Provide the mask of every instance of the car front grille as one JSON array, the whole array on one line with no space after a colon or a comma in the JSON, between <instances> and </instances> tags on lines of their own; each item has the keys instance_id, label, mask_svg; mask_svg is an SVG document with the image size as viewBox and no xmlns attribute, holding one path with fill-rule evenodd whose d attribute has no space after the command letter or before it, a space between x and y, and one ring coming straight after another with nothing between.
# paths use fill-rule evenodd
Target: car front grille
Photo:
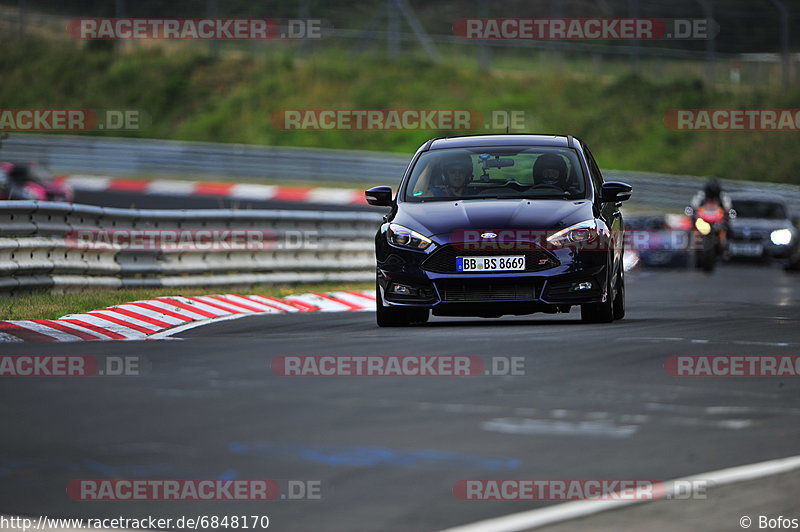
<instances>
[{"instance_id":1,"label":"car front grille","mask_svg":"<svg viewBox=\"0 0 800 532\"><path fill-rule=\"evenodd\" d=\"M469 283L441 283L438 287L442 301L449 302L478 301L524 301L536 299L537 288L535 284L529 283L501 283L471 282Z\"/></svg>"},{"instance_id":2,"label":"car front grille","mask_svg":"<svg viewBox=\"0 0 800 532\"><path fill-rule=\"evenodd\" d=\"M744 242L760 242L768 238L768 232L761 230L748 230L736 229L730 231L729 239Z\"/></svg>"},{"instance_id":3,"label":"car front grille","mask_svg":"<svg viewBox=\"0 0 800 532\"><path fill-rule=\"evenodd\" d=\"M520 273L541 271L560 265L559 261L550 253L542 249L529 249L522 251L512 251L515 246L508 246L512 249L505 251L491 250L460 250L452 245L445 245L435 251L422 263L421 269L436 273L466 273L456 271L456 257L485 256L502 256L525 255L526 269L517 271ZM533 246L527 242L521 242L518 247L522 249ZM465 272L471 274L480 274L503 273L490 271L488 272Z\"/></svg>"}]
</instances>

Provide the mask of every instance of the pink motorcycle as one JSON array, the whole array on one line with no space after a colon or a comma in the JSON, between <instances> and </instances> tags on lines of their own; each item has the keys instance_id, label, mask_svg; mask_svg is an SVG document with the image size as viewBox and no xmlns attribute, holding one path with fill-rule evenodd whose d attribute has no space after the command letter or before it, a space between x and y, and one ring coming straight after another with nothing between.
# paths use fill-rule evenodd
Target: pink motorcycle
<instances>
[{"instance_id":1,"label":"pink motorcycle","mask_svg":"<svg viewBox=\"0 0 800 532\"><path fill-rule=\"evenodd\" d=\"M31 200L65 202L74 202L74 193L71 187L63 181L58 179L44 167L36 163L24 164L4 162L0 162L0 200Z\"/></svg>"}]
</instances>

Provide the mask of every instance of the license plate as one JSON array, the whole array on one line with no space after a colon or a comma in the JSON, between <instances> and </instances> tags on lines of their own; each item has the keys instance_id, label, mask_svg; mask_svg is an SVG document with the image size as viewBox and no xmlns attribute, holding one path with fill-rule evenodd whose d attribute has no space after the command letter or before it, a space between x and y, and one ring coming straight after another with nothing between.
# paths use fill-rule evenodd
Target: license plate
<instances>
[{"instance_id":1,"label":"license plate","mask_svg":"<svg viewBox=\"0 0 800 532\"><path fill-rule=\"evenodd\" d=\"M754 257L761 256L764 250L763 246L760 244L752 244L730 243L729 246L729 252L733 255Z\"/></svg>"},{"instance_id":2,"label":"license plate","mask_svg":"<svg viewBox=\"0 0 800 532\"><path fill-rule=\"evenodd\" d=\"M525 269L525 256L488 256L456 257L456 270L461 272L484 271L520 271Z\"/></svg>"}]
</instances>

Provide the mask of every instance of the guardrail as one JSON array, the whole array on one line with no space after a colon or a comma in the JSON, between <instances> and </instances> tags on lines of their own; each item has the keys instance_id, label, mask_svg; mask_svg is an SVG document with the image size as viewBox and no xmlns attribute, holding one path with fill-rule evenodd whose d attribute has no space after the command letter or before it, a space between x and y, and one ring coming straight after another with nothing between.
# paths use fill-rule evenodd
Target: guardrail
<instances>
[{"instance_id":1,"label":"guardrail","mask_svg":"<svg viewBox=\"0 0 800 532\"><path fill-rule=\"evenodd\" d=\"M374 233L382 215L371 212L330 212L263 210L130 210L46 202L0 202L0 272L0 290L6 292L36 288L204 286L249 284L271 282L367 281L374 278ZM204 235L204 242L180 240L186 236ZM169 243L163 235L172 235Z\"/></svg>"},{"instance_id":2,"label":"guardrail","mask_svg":"<svg viewBox=\"0 0 800 532\"><path fill-rule=\"evenodd\" d=\"M134 175L208 177L242 177L284 180L287 185L294 179L306 181L337 181L346 183L398 185L411 156L378 152L242 145L96 137L35 135L13 135L3 143L0 160L36 160L62 173L86 173L128 176ZM635 186L631 205L650 206L680 211L702 185L705 177L607 170L604 174L607 180L621 179ZM726 190L778 194L789 203L794 212L800 214L800 186L750 181L721 180Z\"/></svg>"},{"instance_id":3,"label":"guardrail","mask_svg":"<svg viewBox=\"0 0 800 532\"><path fill-rule=\"evenodd\" d=\"M12 135L3 142L1 155L4 160L37 161L59 172L68 173L98 173L123 176L130 175L211 177L218 176L314 181L375 182L397 182L401 178L411 156L377 152L280 147L142 139L72 136L27 135Z\"/></svg>"}]
</instances>

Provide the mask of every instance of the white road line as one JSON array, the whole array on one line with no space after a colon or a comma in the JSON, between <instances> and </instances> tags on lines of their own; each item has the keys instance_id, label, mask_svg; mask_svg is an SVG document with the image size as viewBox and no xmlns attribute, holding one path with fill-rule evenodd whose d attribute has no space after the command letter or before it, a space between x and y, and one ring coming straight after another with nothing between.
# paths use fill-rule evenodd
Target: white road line
<instances>
[{"instance_id":1,"label":"white road line","mask_svg":"<svg viewBox=\"0 0 800 532\"><path fill-rule=\"evenodd\" d=\"M596 514L630 505L651 502L646 500L610 500L606 501L590 500L583 500L559 504L554 506L512 514L446 529L440 532L521 532ZM715 486L737 483L789 472L800 468L800 455L729 468L666 481L667 486L688 482L703 481Z\"/></svg>"},{"instance_id":2,"label":"white road line","mask_svg":"<svg viewBox=\"0 0 800 532\"><path fill-rule=\"evenodd\" d=\"M583 436L594 437L627 438L634 435L639 429L639 425L619 425L609 421L598 420L594 421L569 421L545 419L496 418L481 423L480 428L486 431L510 434L527 435Z\"/></svg>"},{"instance_id":3,"label":"white road line","mask_svg":"<svg viewBox=\"0 0 800 532\"><path fill-rule=\"evenodd\" d=\"M620 337L615 340L618 341L642 342L651 343L675 343L682 342L698 344L708 344L723 345L727 344L738 345L748 345L772 347L787 347L795 344L784 342L745 341L741 340L724 341L704 339L695 339L675 337Z\"/></svg>"}]
</instances>

